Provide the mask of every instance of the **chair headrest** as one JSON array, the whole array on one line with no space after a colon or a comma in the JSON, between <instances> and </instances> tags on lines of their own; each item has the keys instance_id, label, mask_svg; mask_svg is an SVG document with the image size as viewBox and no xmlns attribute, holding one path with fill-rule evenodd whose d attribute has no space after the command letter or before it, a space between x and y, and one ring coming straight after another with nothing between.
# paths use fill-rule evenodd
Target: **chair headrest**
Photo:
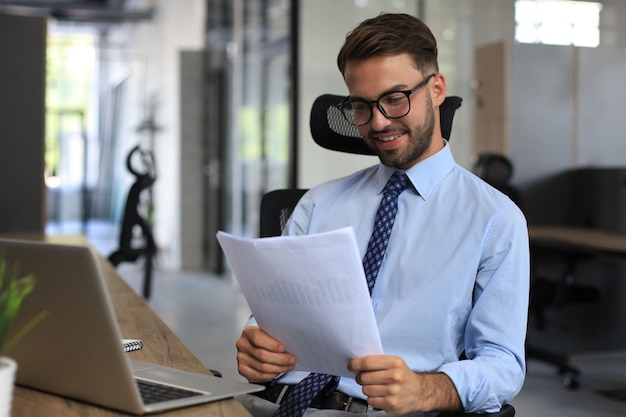
<instances>
[{"instance_id":1,"label":"chair headrest","mask_svg":"<svg viewBox=\"0 0 626 417\"><path fill-rule=\"evenodd\" d=\"M509 158L501 154L493 153L483 153L478 155L478 157L473 167L473 172L481 178L492 184L505 184L509 182L513 175L513 165Z\"/></svg>"},{"instance_id":2,"label":"chair headrest","mask_svg":"<svg viewBox=\"0 0 626 417\"><path fill-rule=\"evenodd\" d=\"M344 100L345 96L325 94L318 97L313 104L310 117L310 128L313 139L319 145L326 149L355 154L368 155L374 155L370 148L366 145L356 127L346 121L337 105ZM440 123L443 137L450 140L453 118L456 111L462 104L462 98L455 96L448 96L440 106Z\"/></svg>"}]
</instances>

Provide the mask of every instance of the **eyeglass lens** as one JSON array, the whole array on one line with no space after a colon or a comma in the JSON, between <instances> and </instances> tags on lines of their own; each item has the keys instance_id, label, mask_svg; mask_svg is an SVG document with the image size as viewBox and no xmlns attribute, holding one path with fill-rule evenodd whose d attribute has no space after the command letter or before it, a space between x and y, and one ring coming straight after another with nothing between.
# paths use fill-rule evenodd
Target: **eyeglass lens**
<instances>
[{"instance_id":1,"label":"eyeglass lens","mask_svg":"<svg viewBox=\"0 0 626 417\"><path fill-rule=\"evenodd\" d=\"M367 124L370 120L372 116L372 106L375 104L384 115L389 118L399 118L405 116L410 110L410 101L408 96L402 92L393 92L380 97L376 102L372 104L362 99L355 99L345 102L341 108L347 120L357 125Z\"/></svg>"}]
</instances>

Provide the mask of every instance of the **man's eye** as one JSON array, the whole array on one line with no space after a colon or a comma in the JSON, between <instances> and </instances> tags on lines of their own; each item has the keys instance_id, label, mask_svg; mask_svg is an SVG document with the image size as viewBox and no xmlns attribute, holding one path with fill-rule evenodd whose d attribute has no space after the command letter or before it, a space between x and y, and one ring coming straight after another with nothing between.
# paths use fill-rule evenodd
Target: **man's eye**
<instances>
[{"instance_id":1,"label":"man's eye","mask_svg":"<svg viewBox=\"0 0 626 417\"><path fill-rule=\"evenodd\" d=\"M383 97L381 100L382 105L385 106L395 106L404 104L406 100L406 96L404 94L398 93L393 93Z\"/></svg>"},{"instance_id":2,"label":"man's eye","mask_svg":"<svg viewBox=\"0 0 626 417\"><path fill-rule=\"evenodd\" d=\"M368 111L369 106L366 103L362 102L356 101L351 103L351 108L352 106L353 111L358 112L363 112Z\"/></svg>"}]
</instances>

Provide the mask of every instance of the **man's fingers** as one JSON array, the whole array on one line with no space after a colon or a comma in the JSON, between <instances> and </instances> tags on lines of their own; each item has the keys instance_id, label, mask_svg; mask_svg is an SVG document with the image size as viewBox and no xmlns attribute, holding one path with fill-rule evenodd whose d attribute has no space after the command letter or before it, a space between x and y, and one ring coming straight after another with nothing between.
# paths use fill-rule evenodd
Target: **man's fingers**
<instances>
[{"instance_id":1,"label":"man's fingers","mask_svg":"<svg viewBox=\"0 0 626 417\"><path fill-rule=\"evenodd\" d=\"M296 359L294 355L284 352L284 345L261 330L255 327L244 329L241 337L236 341L238 369L238 372L247 379L252 382L257 381L262 381L275 378L282 373L290 371L294 368Z\"/></svg>"},{"instance_id":2,"label":"man's fingers","mask_svg":"<svg viewBox=\"0 0 626 417\"><path fill-rule=\"evenodd\" d=\"M263 331L257 327L250 327L243 330L242 336L249 341L252 346L263 349L273 352L285 352L285 346L278 340L273 338Z\"/></svg>"},{"instance_id":3,"label":"man's fingers","mask_svg":"<svg viewBox=\"0 0 626 417\"><path fill-rule=\"evenodd\" d=\"M268 380L276 377L287 370L284 367L257 361L250 357L244 354L238 353L237 357L238 363L238 372L251 382Z\"/></svg>"}]
</instances>

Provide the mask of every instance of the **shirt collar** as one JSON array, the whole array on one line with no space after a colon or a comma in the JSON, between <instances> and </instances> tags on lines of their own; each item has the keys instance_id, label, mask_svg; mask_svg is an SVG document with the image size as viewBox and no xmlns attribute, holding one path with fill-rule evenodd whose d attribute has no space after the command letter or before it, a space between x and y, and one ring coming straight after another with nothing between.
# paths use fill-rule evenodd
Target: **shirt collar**
<instances>
[{"instance_id":1,"label":"shirt collar","mask_svg":"<svg viewBox=\"0 0 626 417\"><path fill-rule=\"evenodd\" d=\"M433 155L411 167L406 173L413 187L421 197L425 200L430 196L437 186L448 174L456 164L448 143L444 138L444 147L439 151ZM388 180L399 169L392 167L388 167L379 162L379 167L377 175L377 192L381 194Z\"/></svg>"}]
</instances>

